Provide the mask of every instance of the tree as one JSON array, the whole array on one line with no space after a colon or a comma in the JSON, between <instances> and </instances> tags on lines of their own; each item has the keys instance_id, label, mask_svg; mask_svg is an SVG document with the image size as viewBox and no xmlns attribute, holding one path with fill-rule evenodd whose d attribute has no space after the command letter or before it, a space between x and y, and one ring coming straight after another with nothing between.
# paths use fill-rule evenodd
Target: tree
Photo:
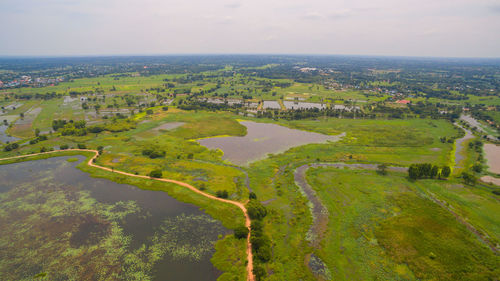
<instances>
[{"instance_id":1,"label":"tree","mask_svg":"<svg viewBox=\"0 0 500 281\"><path fill-rule=\"evenodd\" d=\"M419 176L419 174L417 166L415 164L411 164L408 170L409 178L413 180L416 180Z\"/></svg>"},{"instance_id":2,"label":"tree","mask_svg":"<svg viewBox=\"0 0 500 281\"><path fill-rule=\"evenodd\" d=\"M441 177L445 178L449 177L449 176L451 172L451 170L449 166L443 166L441 170Z\"/></svg>"},{"instance_id":3,"label":"tree","mask_svg":"<svg viewBox=\"0 0 500 281\"><path fill-rule=\"evenodd\" d=\"M234 234L235 238L239 239L243 239L247 237L249 232L248 228L245 226L239 226L234 230Z\"/></svg>"},{"instance_id":4,"label":"tree","mask_svg":"<svg viewBox=\"0 0 500 281\"><path fill-rule=\"evenodd\" d=\"M220 198L228 198L228 191L226 190L219 190L217 191L216 192L216 196Z\"/></svg>"},{"instance_id":5,"label":"tree","mask_svg":"<svg viewBox=\"0 0 500 281\"><path fill-rule=\"evenodd\" d=\"M434 178L437 177L439 169L437 166L433 165L430 171L430 178Z\"/></svg>"},{"instance_id":6,"label":"tree","mask_svg":"<svg viewBox=\"0 0 500 281\"><path fill-rule=\"evenodd\" d=\"M263 267L259 265L255 265L253 269L253 274L254 274L257 281L259 281L263 279L266 275L266 271Z\"/></svg>"},{"instance_id":7,"label":"tree","mask_svg":"<svg viewBox=\"0 0 500 281\"><path fill-rule=\"evenodd\" d=\"M249 194L249 198L250 200L255 199L257 199L257 197L255 193L254 192L250 192Z\"/></svg>"},{"instance_id":8,"label":"tree","mask_svg":"<svg viewBox=\"0 0 500 281\"><path fill-rule=\"evenodd\" d=\"M261 220L262 219L267 215L267 211L265 207L259 202L256 200L250 200L247 204L247 210L249 215L251 219Z\"/></svg>"},{"instance_id":9,"label":"tree","mask_svg":"<svg viewBox=\"0 0 500 281\"><path fill-rule=\"evenodd\" d=\"M381 175L387 175L387 166L384 162L384 164L379 164L377 167L377 173Z\"/></svg>"},{"instance_id":10,"label":"tree","mask_svg":"<svg viewBox=\"0 0 500 281\"><path fill-rule=\"evenodd\" d=\"M161 178L162 176L162 171L158 169L151 171L149 175L150 177L155 178Z\"/></svg>"},{"instance_id":11,"label":"tree","mask_svg":"<svg viewBox=\"0 0 500 281\"><path fill-rule=\"evenodd\" d=\"M474 174L469 173L467 172L463 172L461 176L464 181L464 183L468 185L472 185L475 184L476 180L477 180Z\"/></svg>"},{"instance_id":12,"label":"tree","mask_svg":"<svg viewBox=\"0 0 500 281\"><path fill-rule=\"evenodd\" d=\"M40 134L40 129L36 128L35 131L35 135L37 138Z\"/></svg>"},{"instance_id":13,"label":"tree","mask_svg":"<svg viewBox=\"0 0 500 281\"><path fill-rule=\"evenodd\" d=\"M477 173L481 173L482 171L482 165L480 164L475 164L472 166L472 170Z\"/></svg>"}]
</instances>

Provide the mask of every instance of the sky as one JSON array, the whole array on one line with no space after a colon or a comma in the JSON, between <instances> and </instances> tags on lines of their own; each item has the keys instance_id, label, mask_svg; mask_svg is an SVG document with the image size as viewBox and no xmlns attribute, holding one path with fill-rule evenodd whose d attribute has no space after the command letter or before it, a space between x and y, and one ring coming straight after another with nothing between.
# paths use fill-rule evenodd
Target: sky
<instances>
[{"instance_id":1,"label":"sky","mask_svg":"<svg viewBox=\"0 0 500 281\"><path fill-rule=\"evenodd\" d=\"M199 54L322 54L357 55L459 57L500 57L500 0L250 0L246 1L230 0L0 0L0 56L53 56Z\"/></svg>"}]
</instances>

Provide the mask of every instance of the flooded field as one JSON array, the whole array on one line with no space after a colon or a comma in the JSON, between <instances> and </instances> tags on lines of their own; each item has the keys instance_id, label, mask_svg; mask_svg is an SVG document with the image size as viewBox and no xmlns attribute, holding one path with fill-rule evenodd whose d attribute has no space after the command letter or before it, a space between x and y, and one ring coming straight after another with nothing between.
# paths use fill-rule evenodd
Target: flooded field
<instances>
[{"instance_id":1,"label":"flooded field","mask_svg":"<svg viewBox=\"0 0 500 281\"><path fill-rule=\"evenodd\" d=\"M19 138L13 137L8 135L6 131L8 128L8 126L1 124L0 127L0 143L12 142L15 141L19 140Z\"/></svg>"},{"instance_id":2,"label":"flooded field","mask_svg":"<svg viewBox=\"0 0 500 281\"><path fill-rule=\"evenodd\" d=\"M487 165L489 166L489 171L496 174L500 174L500 146L499 146L492 144L484 144L483 148L485 153L485 157L487 161Z\"/></svg>"},{"instance_id":3,"label":"flooded field","mask_svg":"<svg viewBox=\"0 0 500 281\"><path fill-rule=\"evenodd\" d=\"M0 166L0 244L0 274L3 280L33 280L35 276L46 276L47 280L215 280L220 274L209 261L214 251L213 245L219 236L229 232L221 224L199 210L196 206L180 202L162 192L142 190L134 186L119 184L103 179L96 179L75 168L76 162L67 162L68 156Z\"/></svg>"},{"instance_id":4,"label":"flooded field","mask_svg":"<svg viewBox=\"0 0 500 281\"><path fill-rule=\"evenodd\" d=\"M338 141L343 135L333 136L293 129L274 124L263 123L259 123L248 121L242 121L241 124L247 127L247 135L243 137L222 137L208 138L199 140L200 144L212 149L221 149L224 153L223 159L226 159L235 164L242 165L264 158L270 153L274 154L283 152L292 147L313 143L323 143L327 141Z\"/></svg>"}]
</instances>

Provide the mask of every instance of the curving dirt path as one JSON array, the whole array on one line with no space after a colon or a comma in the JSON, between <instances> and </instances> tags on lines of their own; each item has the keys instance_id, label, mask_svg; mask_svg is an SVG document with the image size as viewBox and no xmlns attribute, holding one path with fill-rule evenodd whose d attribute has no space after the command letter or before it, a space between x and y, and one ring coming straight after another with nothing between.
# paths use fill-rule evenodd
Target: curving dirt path
<instances>
[{"instance_id":1,"label":"curving dirt path","mask_svg":"<svg viewBox=\"0 0 500 281\"><path fill-rule=\"evenodd\" d=\"M92 152L96 154L87 162L87 165L103 170L128 176L138 178L161 181L175 184L179 185L208 198L222 202L234 205L238 207L243 211L245 218L245 225L248 229L249 233L247 237L247 250L246 248L247 256L247 281L254 281L255 279L253 272L253 258L251 244L250 240L251 230L251 221L248 214L246 207L243 203L226 199L216 197L216 196L203 192L199 190L193 186L187 183L175 180L162 178L154 178L147 176L141 175L137 175L121 171L98 165L92 162L99 156L98 150L82 149L68 149L62 151L71 151ZM29 157L33 156L53 153L62 152L60 149L56 151L52 151L30 154L11 157L4 158L0 158L0 161L5 160L15 159Z\"/></svg>"}]
</instances>

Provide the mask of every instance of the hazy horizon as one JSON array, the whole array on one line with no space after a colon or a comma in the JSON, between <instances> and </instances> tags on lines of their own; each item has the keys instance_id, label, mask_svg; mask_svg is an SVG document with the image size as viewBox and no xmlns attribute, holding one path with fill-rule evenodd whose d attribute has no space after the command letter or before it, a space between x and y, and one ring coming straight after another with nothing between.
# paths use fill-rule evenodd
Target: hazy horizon
<instances>
[{"instance_id":1,"label":"hazy horizon","mask_svg":"<svg viewBox=\"0 0 500 281\"><path fill-rule=\"evenodd\" d=\"M357 0L353 1L335 0L280 0L271 2L260 0L250 2L231 0L199 1L161 0L102 0L49 0L45 1L27 0L23 1L5 0L0 3L0 24L4 27L0 49L0 57L149 56L191 55L325 55L458 58L500 58L500 2L491 0L447 0L437 1Z\"/></svg>"}]
</instances>

